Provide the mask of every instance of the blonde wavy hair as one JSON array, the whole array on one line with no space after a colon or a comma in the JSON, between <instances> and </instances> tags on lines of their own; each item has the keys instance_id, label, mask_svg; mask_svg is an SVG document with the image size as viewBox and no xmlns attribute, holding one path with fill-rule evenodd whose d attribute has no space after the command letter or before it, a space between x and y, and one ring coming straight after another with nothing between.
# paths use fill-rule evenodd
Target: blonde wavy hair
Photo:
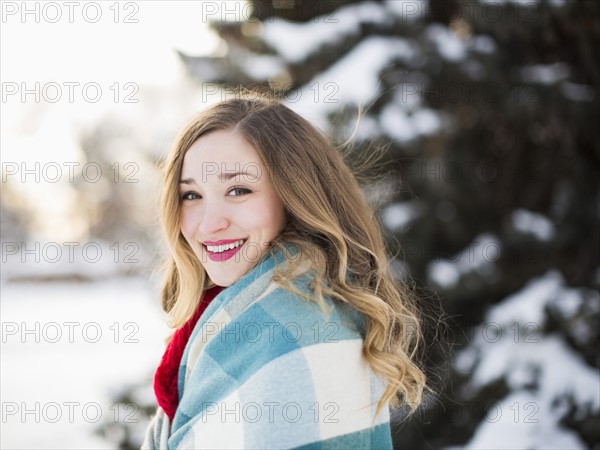
<instances>
[{"instance_id":1,"label":"blonde wavy hair","mask_svg":"<svg viewBox=\"0 0 600 450\"><path fill-rule=\"evenodd\" d=\"M233 129L242 135L258 152L285 207L289 219L281 234L272 244L270 251L285 250L284 242L294 243L302 254L310 257L316 276L313 281L314 295L311 299L323 305L324 296L349 304L364 315L366 325L363 352L373 371L388 383L377 407L377 415L388 400L393 409L405 403L412 414L421 402L427 379L416 360L423 340L422 325L412 291L408 285L395 282L390 269L381 229L353 173L338 150L326 136L302 117L275 99L244 95L212 106L193 119L178 137L163 165L164 183L161 204L161 220L168 247L165 278L162 289L162 306L172 319L170 325L179 328L192 316L204 291L210 281L201 263L181 233L179 187L181 170L186 152L198 138L213 131ZM289 279L302 259L290 258L285 272L276 275L276 282L285 288L296 292Z\"/></svg>"}]
</instances>

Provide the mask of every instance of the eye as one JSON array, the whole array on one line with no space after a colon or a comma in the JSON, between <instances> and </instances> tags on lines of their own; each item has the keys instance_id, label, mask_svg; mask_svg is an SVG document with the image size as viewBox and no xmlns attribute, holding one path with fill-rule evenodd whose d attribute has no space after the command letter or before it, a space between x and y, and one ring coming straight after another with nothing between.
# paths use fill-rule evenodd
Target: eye
<instances>
[{"instance_id":1,"label":"eye","mask_svg":"<svg viewBox=\"0 0 600 450\"><path fill-rule=\"evenodd\" d=\"M240 187L234 187L228 192L228 196L239 197L249 194L252 192L251 190L246 188ZM229 194L234 193L234 196Z\"/></svg>"},{"instance_id":2,"label":"eye","mask_svg":"<svg viewBox=\"0 0 600 450\"><path fill-rule=\"evenodd\" d=\"M186 192L182 194L181 193L180 199L181 201L185 201L199 199L200 197L197 193L193 192Z\"/></svg>"}]
</instances>

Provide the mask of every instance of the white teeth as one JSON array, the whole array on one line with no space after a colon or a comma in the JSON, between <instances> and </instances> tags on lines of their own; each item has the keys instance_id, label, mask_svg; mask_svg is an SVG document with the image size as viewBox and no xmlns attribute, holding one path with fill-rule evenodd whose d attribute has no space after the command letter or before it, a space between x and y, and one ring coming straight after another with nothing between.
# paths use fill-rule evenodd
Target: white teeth
<instances>
[{"instance_id":1,"label":"white teeth","mask_svg":"<svg viewBox=\"0 0 600 450\"><path fill-rule=\"evenodd\" d=\"M209 252L218 253L219 253L238 247L244 243L244 242L243 238L233 243L217 246L206 246Z\"/></svg>"}]
</instances>

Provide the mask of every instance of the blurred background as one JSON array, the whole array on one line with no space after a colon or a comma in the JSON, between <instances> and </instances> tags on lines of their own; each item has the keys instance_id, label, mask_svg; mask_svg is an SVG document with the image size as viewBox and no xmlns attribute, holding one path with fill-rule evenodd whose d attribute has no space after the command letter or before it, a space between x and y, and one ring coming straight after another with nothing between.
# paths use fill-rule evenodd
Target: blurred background
<instances>
[{"instance_id":1,"label":"blurred background","mask_svg":"<svg viewBox=\"0 0 600 450\"><path fill-rule=\"evenodd\" d=\"M374 156L379 163L361 176L361 184L384 229L398 282L414 279L426 309L439 302L447 315L447 328L427 331L432 343L426 362L433 390L417 413L406 420L402 410L393 416L393 442L397 449L478 448L600 448L599 320L600 316L600 176L599 93L600 4L595 0L421 0L345 1L246 1L1 2L1 262L0 297L2 328L1 361L2 448L138 448L155 403L151 382L169 331L159 305L160 274L155 269L163 250L157 219L158 166L179 130L196 111L248 88L278 97L333 137L353 167Z\"/></svg>"}]
</instances>

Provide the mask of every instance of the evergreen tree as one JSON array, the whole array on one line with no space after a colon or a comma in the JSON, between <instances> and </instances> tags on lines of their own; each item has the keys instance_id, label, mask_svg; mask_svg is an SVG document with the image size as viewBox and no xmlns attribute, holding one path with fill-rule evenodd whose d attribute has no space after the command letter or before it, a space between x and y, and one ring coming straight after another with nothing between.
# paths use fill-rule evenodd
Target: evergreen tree
<instances>
[{"instance_id":1,"label":"evergreen tree","mask_svg":"<svg viewBox=\"0 0 600 450\"><path fill-rule=\"evenodd\" d=\"M453 332L442 337L453 345L453 352L432 351L427 366L439 395L428 399L418 413L407 420L393 423L396 448L438 448L451 445L513 445L539 448L550 445L598 448L598 381L599 252L600 240L598 224L600 145L597 129L600 70L596 50L600 45L600 3L594 0L485 1L481 0L299 1L253 0L244 20L226 23L213 14L211 26L227 44L225 57L193 57L180 54L191 75L203 84L274 91L342 141L361 115L349 161L359 160L377 144L385 145L385 175L375 184L364 186L388 232L390 249L399 253L394 261L400 277L406 271L422 290L440 298Z\"/></svg>"}]
</instances>

